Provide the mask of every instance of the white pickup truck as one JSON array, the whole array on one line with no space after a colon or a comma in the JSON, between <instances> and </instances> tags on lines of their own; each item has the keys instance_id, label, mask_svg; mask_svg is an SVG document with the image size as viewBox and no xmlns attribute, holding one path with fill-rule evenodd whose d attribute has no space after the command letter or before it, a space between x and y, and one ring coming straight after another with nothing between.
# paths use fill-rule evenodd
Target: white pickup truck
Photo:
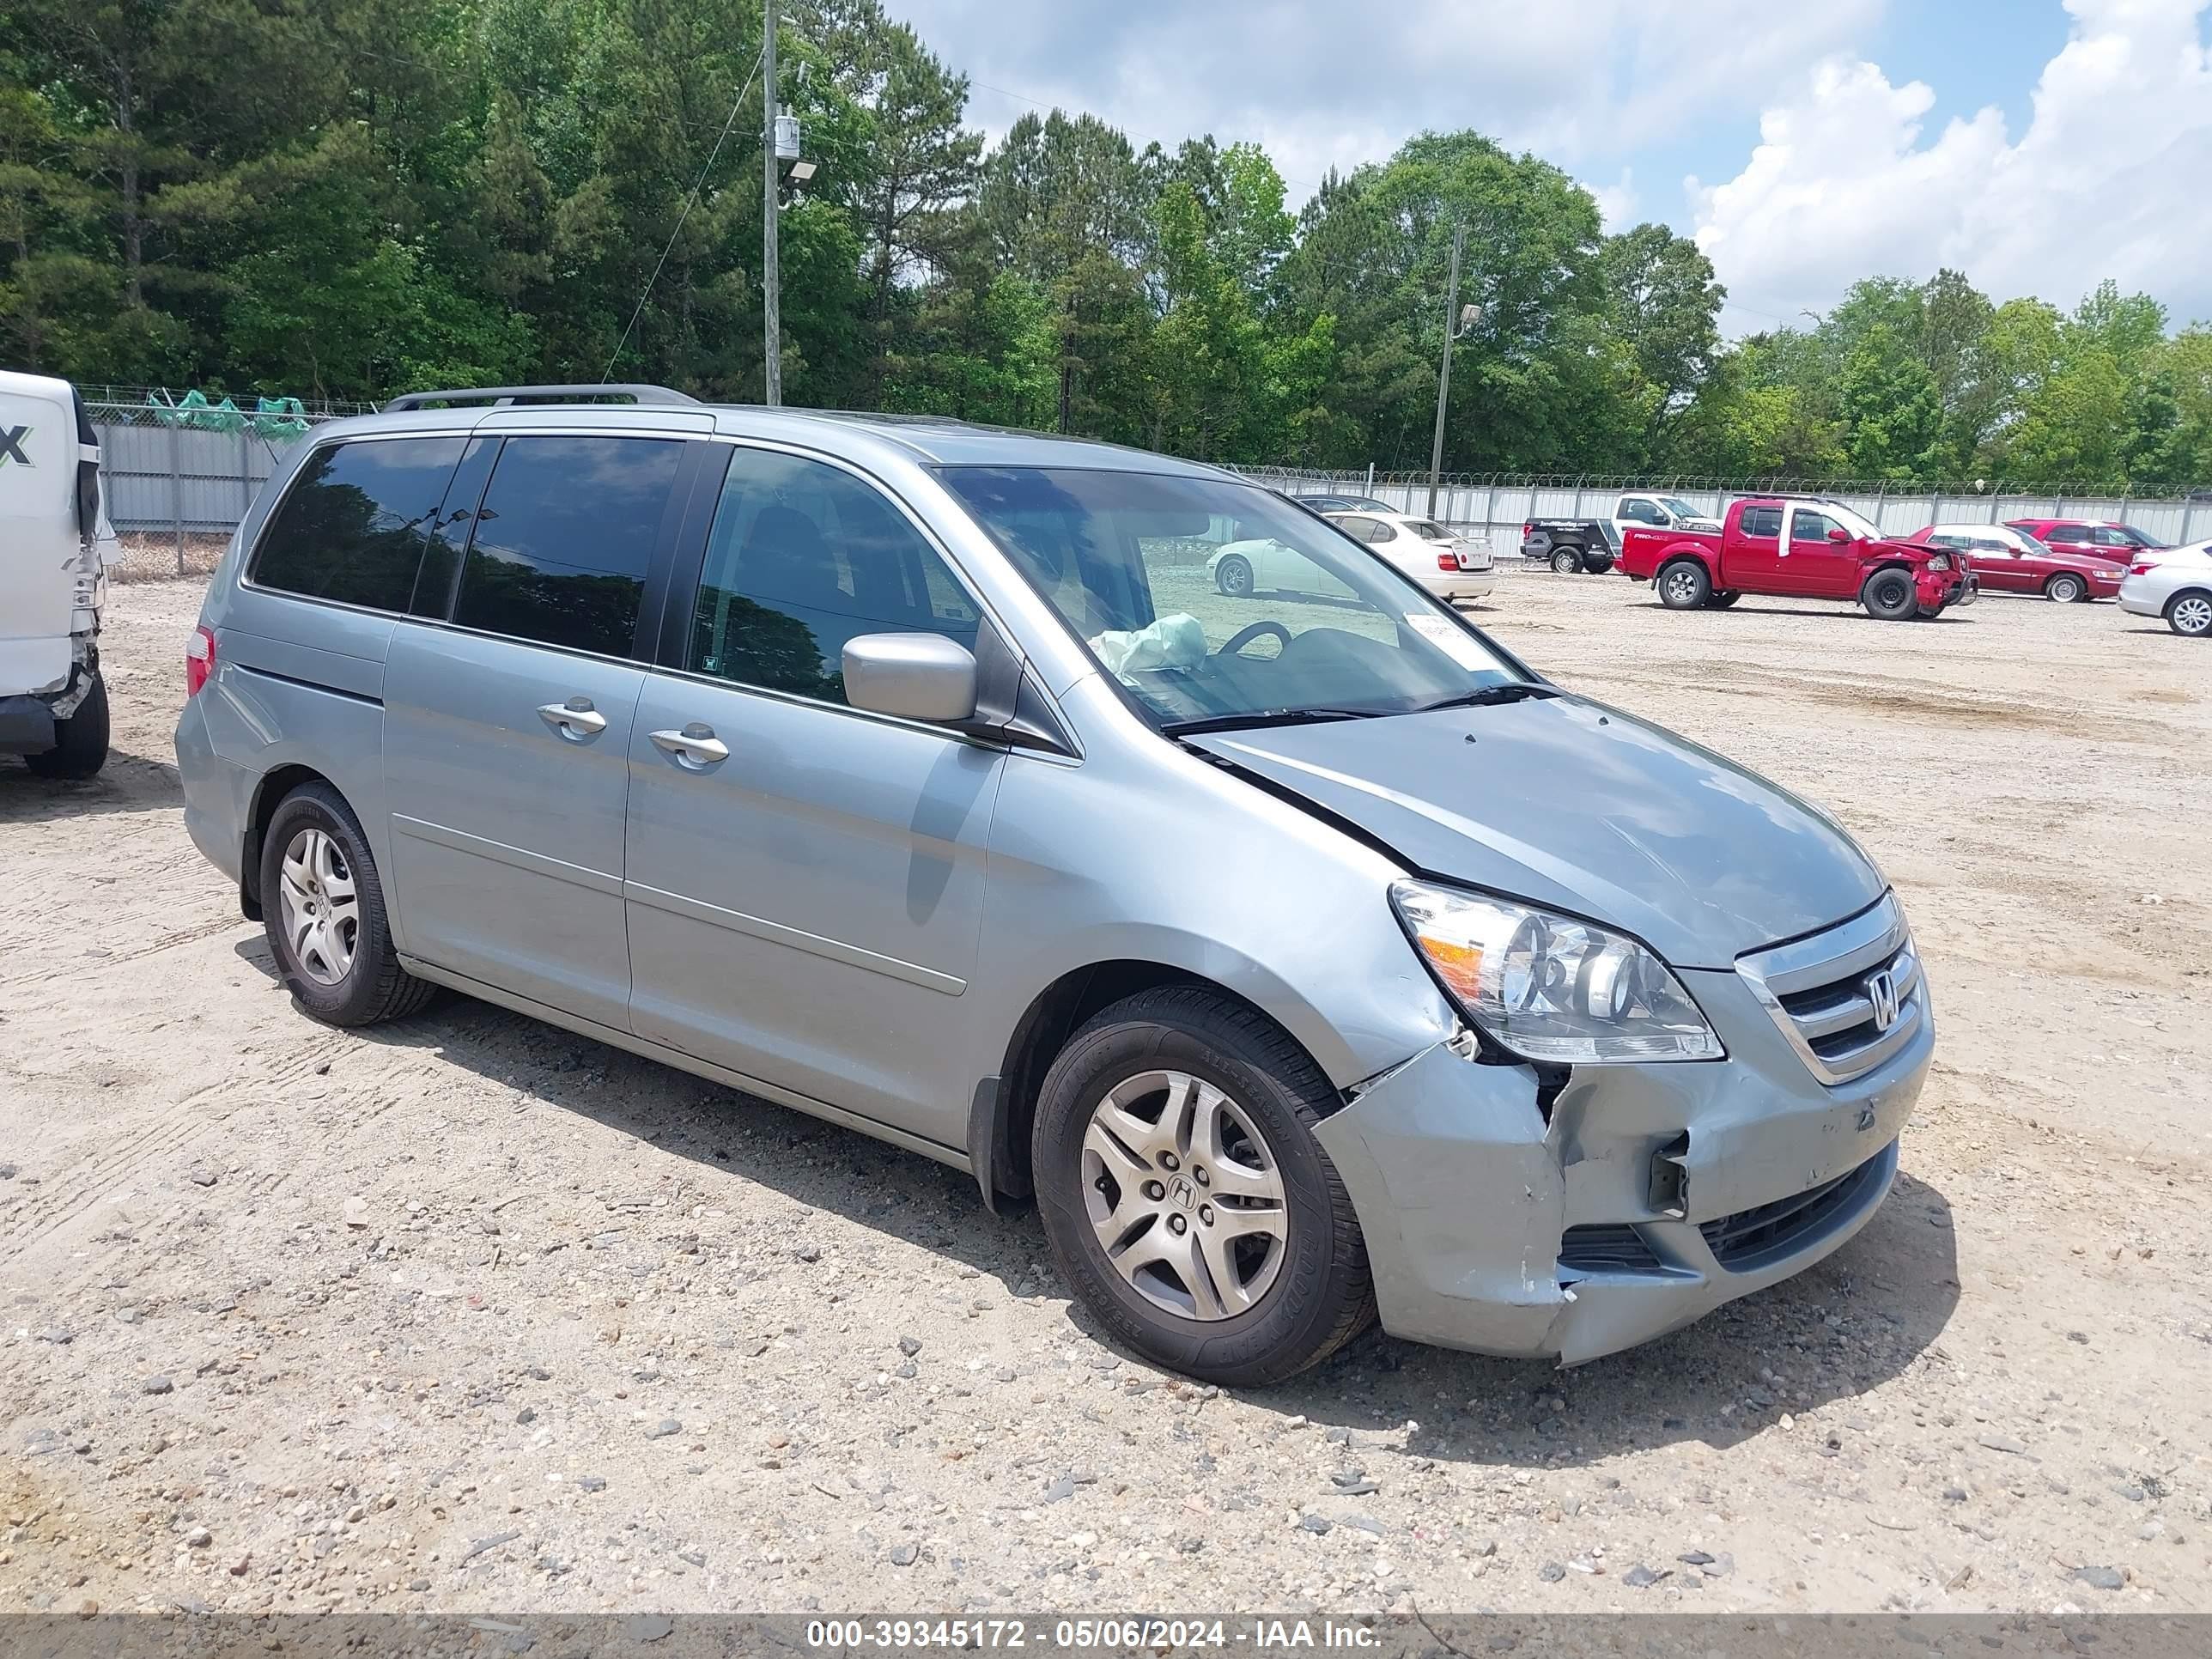
<instances>
[{"instance_id":1,"label":"white pickup truck","mask_svg":"<svg viewBox=\"0 0 2212 1659\"><path fill-rule=\"evenodd\" d=\"M0 370L0 754L21 754L33 773L54 778L89 778L104 766L109 748L109 712L97 648L107 567L119 556L119 544L101 507L99 448L82 398L66 380Z\"/></svg>"}]
</instances>

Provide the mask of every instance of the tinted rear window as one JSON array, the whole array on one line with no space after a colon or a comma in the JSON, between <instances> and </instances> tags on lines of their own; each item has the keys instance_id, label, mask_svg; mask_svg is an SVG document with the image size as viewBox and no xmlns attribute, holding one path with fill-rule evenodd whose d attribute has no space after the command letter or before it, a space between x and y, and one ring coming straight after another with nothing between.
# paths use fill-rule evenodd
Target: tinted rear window
<instances>
[{"instance_id":1,"label":"tinted rear window","mask_svg":"<svg viewBox=\"0 0 2212 1659\"><path fill-rule=\"evenodd\" d=\"M611 437L520 436L504 444L477 518L453 617L455 623L497 634L617 656L630 656L647 573L676 478L684 443L678 440Z\"/></svg>"},{"instance_id":2,"label":"tinted rear window","mask_svg":"<svg viewBox=\"0 0 2212 1659\"><path fill-rule=\"evenodd\" d=\"M254 583L279 591L388 611L405 611L414 586L428 524L436 514L465 441L455 436L345 442L319 450L307 459L263 535L250 575Z\"/></svg>"}]
</instances>

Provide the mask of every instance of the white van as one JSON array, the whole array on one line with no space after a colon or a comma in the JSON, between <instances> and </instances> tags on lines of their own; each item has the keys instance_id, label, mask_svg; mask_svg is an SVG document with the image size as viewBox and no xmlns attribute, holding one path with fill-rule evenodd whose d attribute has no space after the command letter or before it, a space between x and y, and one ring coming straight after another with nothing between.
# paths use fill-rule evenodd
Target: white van
<instances>
[{"instance_id":1,"label":"white van","mask_svg":"<svg viewBox=\"0 0 2212 1659\"><path fill-rule=\"evenodd\" d=\"M73 386L58 379L0 370L0 754L21 754L33 772L49 777L89 778L105 764L109 744L109 708L99 667L98 636L107 566L119 557L119 544L101 507L99 448L82 400Z\"/></svg>"}]
</instances>

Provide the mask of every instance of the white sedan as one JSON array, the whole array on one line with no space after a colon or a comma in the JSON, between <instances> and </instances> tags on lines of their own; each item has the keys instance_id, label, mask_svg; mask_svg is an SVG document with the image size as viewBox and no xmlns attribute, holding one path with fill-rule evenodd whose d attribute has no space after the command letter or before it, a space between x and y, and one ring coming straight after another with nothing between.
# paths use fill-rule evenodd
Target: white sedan
<instances>
[{"instance_id":1,"label":"white sedan","mask_svg":"<svg viewBox=\"0 0 2212 1659\"><path fill-rule=\"evenodd\" d=\"M2121 609L2135 614L2162 617L2175 634L2191 638L2212 637L2212 543L2199 543L2157 553L2155 564L2139 558L2122 581L2118 596Z\"/></svg>"},{"instance_id":2,"label":"white sedan","mask_svg":"<svg viewBox=\"0 0 2212 1659\"><path fill-rule=\"evenodd\" d=\"M1492 592L1492 558L1486 548L1428 520L1395 513L1328 513L1322 516L1440 599L1449 601L1480 599ZM1219 592L1239 599L1264 591L1348 601L1356 597L1349 587L1291 549L1270 538L1231 542L1219 548L1209 560L1209 571Z\"/></svg>"}]
</instances>

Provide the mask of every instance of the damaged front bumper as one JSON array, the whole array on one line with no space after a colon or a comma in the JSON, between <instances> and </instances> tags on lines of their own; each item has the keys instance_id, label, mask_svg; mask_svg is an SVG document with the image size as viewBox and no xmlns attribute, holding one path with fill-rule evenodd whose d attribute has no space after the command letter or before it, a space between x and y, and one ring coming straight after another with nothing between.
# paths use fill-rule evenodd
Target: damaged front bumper
<instances>
[{"instance_id":1,"label":"damaged front bumper","mask_svg":"<svg viewBox=\"0 0 2212 1659\"><path fill-rule=\"evenodd\" d=\"M1728 1048L1723 1061L1577 1067L1543 1111L1533 1067L1480 1062L1453 1044L1438 1044L1376 1080L1316 1130L1351 1196L1366 1241L1383 1327L1401 1337L1487 1353L1578 1363L1636 1345L1693 1321L1722 1304L1794 1275L1838 1248L1873 1217L1895 1180L1898 1139L1921 1089L1933 1050L1933 1017L1923 1018L1911 1040L1877 1068L1840 1086L1819 1082L1735 973L1684 971L1681 975Z\"/></svg>"}]
</instances>

